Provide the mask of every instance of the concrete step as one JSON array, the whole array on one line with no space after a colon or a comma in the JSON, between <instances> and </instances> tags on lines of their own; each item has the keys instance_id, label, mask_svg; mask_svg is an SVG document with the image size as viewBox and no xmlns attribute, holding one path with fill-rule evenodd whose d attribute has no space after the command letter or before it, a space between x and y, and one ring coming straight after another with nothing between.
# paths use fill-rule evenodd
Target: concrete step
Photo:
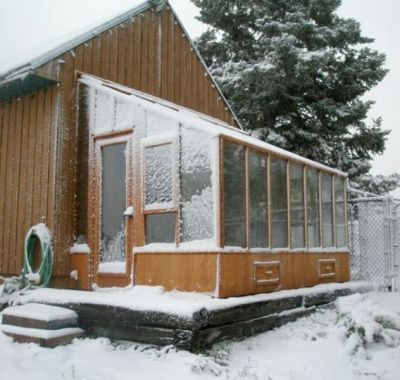
<instances>
[{"instance_id":1,"label":"concrete step","mask_svg":"<svg viewBox=\"0 0 400 380\"><path fill-rule=\"evenodd\" d=\"M52 306L41 304L32 303L24 305L9 307L3 311L2 325L0 327L1 331L12 338L21 343L36 343L44 347L53 347L64 344L69 344L74 338L83 334L83 330L78 327L78 316L76 312L62 307Z\"/></svg>"}]
</instances>

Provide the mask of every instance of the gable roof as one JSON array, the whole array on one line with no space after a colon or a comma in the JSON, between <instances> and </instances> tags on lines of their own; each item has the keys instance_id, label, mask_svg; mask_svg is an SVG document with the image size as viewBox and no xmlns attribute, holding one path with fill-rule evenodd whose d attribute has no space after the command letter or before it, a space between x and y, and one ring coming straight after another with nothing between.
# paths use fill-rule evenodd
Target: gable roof
<instances>
[{"instance_id":1,"label":"gable roof","mask_svg":"<svg viewBox=\"0 0 400 380\"><path fill-rule=\"evenodd\" d=\"M0 45L3 49L0 53L0 83L23 77L47 62L70 50L110 28L123 22L136 15L165 2L164 0L84 0L84 7L81 0L34 0L5 0L0 17ZM19 52L15 54L19 40L23 46ZM36 12L29 16L30 22L26 17L26 12ZM28 23L24 26L19 25L18 21ZM28 7L34 4L35 7ZM82 23L86 24L83 28Z\"/></svg>"}]
</instances>

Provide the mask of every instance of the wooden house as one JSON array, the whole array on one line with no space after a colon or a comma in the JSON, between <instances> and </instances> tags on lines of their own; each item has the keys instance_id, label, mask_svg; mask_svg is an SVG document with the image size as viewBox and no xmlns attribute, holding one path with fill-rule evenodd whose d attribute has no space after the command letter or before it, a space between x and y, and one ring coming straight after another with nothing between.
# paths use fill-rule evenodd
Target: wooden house
<instances>
[{"instance_id":1,"label":"wooden house","mask_svg":"<svg viewBox=\"0 0 400 380\"><path fill-rule=\"evenodd\" d=\"M19 275L23 264L24 241L27 230L39 223L45 223L52 233L54 260L52 287L90 289L94 286L161 285L168 289L213 293L220 297L244 295L349 280L349 254L347 246L346 191L346 174L256 140L241 130L240 124L168 2L157 0L141 0L130 11L81 34L23 65L0 75L0 276Z\"/></svg>"}]
</instances>

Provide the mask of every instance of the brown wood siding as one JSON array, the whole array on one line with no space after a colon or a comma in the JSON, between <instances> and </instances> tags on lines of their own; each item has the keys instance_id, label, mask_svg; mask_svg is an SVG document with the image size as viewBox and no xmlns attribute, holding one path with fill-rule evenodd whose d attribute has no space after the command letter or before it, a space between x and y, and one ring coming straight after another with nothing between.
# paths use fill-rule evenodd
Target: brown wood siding
<instances>
[{"instance_id":1,"label":"brown wood siding","mask_svg":"<svg viewBox=\"0 0 400 380\"><path fill-rule=\"evenodd\" d=\"M54 147L55 125L55 116L54 112L57 93L57 87L52 87L46 90L39 91L33 96L29 95L22 98L0 104L0 248L0 273L4 275L18 275L22 269L24 241L26 234L31 226L41 222L46 223L53 231L54 225L54 165L55 151Z\"/></svg>"},{"instance_id":2,"label":"brown wood siding","mask_svg":"<svg viewBox=\"0 0 400 380\"><path fill-rule=\"evenodd\" d=\"M233 116L207 73L203 64L192 47L188 38L180 26L171 10L167 8L159 13L150 10L104 32L74 49L72 57L70 51L37 69L38 74L60 81L67 85L70 78L64 76L63 72L69 68L98 76L165 99L181 105L209 115L234 125Z\"/></svg>"},{"instance_id":3,"label":"brown wood siding","mask_svg":"<svg viewBox=\"0 0 400 380\"><path fill-rule=\"evenodd\" d=\"M76 232L75 207L76 189L78 136L76 118L76 76L78 71L102 77L151 94L221 119L233 125L233 117L224 102L223 111L218 101L218 95L201 61L197 56L171 10L165 9L160 13L150 10L106 31L72 50L38 68L35 73L58 81L61 84L25 97L0 104L0 213L0 274L18 274L21 270L24 237L30 226L44 221L53 232L53 243L55 254L54 275L67 279L70 270L67 252L73 242Z\"/></svg>"}]
</instances>

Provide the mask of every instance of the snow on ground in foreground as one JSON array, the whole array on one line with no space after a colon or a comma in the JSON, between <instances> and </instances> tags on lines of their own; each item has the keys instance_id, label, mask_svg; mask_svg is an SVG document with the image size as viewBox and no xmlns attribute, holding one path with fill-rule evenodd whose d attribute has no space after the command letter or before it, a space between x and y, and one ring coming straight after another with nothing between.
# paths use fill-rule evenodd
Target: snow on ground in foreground
<instances>
[{"instance_id":1,"label":"snow on ground in foreground","mask_svg":"<svg viewBox=\"0 0 400 380\"><path fill-rule=\"evenodd\" d=\"M172 347L158 348L147 345L123 342L112 343L107 339L77 339L71 345L54 349L44 349L31 344L17 344L0 333L0 379L38 380L49 379L88 379L119 379L175 379L202 379L303 380L330 380L367 379L400 380L400 294L371 293L366 295L354 295L339 299L334 307L323 309L312 315L269 332L238 342L220 343L207 353L199 355L177 350Z\"/></svg>"}]
</instances>

